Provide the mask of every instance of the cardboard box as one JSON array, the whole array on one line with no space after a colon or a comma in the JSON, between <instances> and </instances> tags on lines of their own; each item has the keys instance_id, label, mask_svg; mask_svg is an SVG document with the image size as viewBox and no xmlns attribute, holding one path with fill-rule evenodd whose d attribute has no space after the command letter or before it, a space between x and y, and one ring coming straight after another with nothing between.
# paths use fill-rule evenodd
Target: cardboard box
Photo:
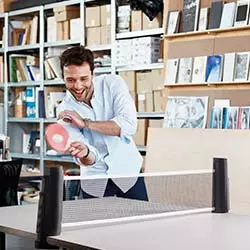
<instances>
[{"instance_id":1,"label":"cardboard box","mask_svg":"<svg viewBox=\"0 0 250 250\"><path fill-rule=\"evenodd\" d=\"M101 29L101 44L111 44L111 27L110 25L108 26L102 26Z\"/></svg>"},{"instance_id":2,"label":"cardboard box","mask_svg":"<svg viewBox=\"0 0 250 250\"><path fill-rule=\"evenodd\" d=\"M62 7L57 7L53 8L55 18L57 22L60 22L69 20L77 18L81 17L80 16L80 10L79 6L60 6Z\"/></svg>"},{"instance_id":3,"label":"cardboard box","mask_svg":"<svg viewBox=\"0 0 250 250\"><path fill-rule=\"evenodd\" d=\"M153 93L151 92L152 93L148 93L138 94L138 112L153 112L154 108L153 97Z\"/></svg>"},{"instance_id":4,"label":"cardboard box","mask_svg":"<svg viewBox=\"0 0 250 250\"><path fill-rule=\"evenodd\" d=\"M136 109L137 111L137 99L136 92L134 91L129 91L130 94L134 102Z\"/></svg>"},{"instance_id":5,"label":"cardboard box","mask_svg":"<svg viewBox=\"0 0 250 250\"><path fill-rule=\"evenodd\" d=\"M149 127L158 128L162 128L163 126L163 121L165 120L161 119L150 119L148 120L149 124Z\"/></svg>"},{"instance_id":6,"label":"cardboard box","mask_svg":"<svg viewBox=\"0 0 250 250\"><path fill-rule=\"evenodd\" d=\"M66 20L68 21L58 22L56 22L56 23L57 29L56 27L57 33L57 41L64 40L69 40L70 38L70 21Z\"/></svg>"},{"instance_id":7,"label":"cardboard box","mask_svg":"<svg viewBox=\"0 0 250 250\"><path fill-rule=\"evenodd\" d=\"M17 0L1 0L0 3L0 13L6 12L10 10L11 4L13 2Z\"/></svg>"},{"instance_id":8,"label":"cardboard box","mask_svg":"<svg viewBox=\"0 0 250 250\"><path fill-rule=\"evenodd\" d=\"M69 40L70 38L70 22L71 21L67 20L63 22L63 40Z\"/></svg>"},{"instance_id":9,"label":"cardboard box","mask_svg":"<svg viewBox=\"0 0 250 250\"><path fill-rule=\"evenodd\" d=\"M162 14L160 14L151 21L150 21L148 17L143 13L143 30L152 29L161 28L162 26Z\"/></svg>"},{"instance_id":10,"label":"cardboard box","mask_svg":"<svg viewBox=\"0 0 250 250\"><path fill-rule=\"evenodd\" d=\"M81 34L78 29L74 28L76 27L80 27L80 20L81 22L80 18L75 18L77 19L71 19L70 22L70 39L74 41L75 40L80 40L81 38Z\"/></svg>"},{"instance_id":11,"label":"cardboard box","mask_svg":"<svg viewBox=\"0 0 250 250\"><path fill-rule=\"evenodd\" d=\"M131 15L131 31L137 31L142 30L142 11L138 10L132 10Z\"/></svg>"},{"instance_id":12,"label":"cardboard box","mask_svg":"<svg viewBox=\"0 0 250 250\"><path fill-rule=\"evenodd\" d=\"M137 92L136 91L136 86L135 75L135 71L122 71L120 72L119 73L119 74L124 80L128 86L129 91Z\"/></svg>"},{"instance_id":13,"label":"cardboard box","mask_svg":"<svg viewBox=\"0 0 250 250\"><path fill-rule=\"evenodd\" d=\"M134 137L135 144L139 146L146 146L147 134L148 121L145 119L138 119L137 122L137 129L136 133Z\"/></svg>"},{"instance_id":14,"label":"cardboard box","mask_svg":"<svg viewBox=\"0 0 250 250\"><path fill-rule=\"evenodd\" d=\"M85 22L86 27L97 27L101 26L101 15L100 6L95 6L93 7L86 7L86 11Z\"/></svg>"},{"instance_id":15,"label":"cardboard box","mask_svg":"<svg viewBox=\"0 0 250 250\"><path fill-rule=\"evenodd\" d=\"M110 26L111 24L111 5L109 4L107 5L103 5L99 8L101 8L101 26Z\"/></svg>"},{"instance_id":16,"label":"cardboard box","mask_svg":"<svg viewBox=\"0 0 250 250\"><path fill-rule=\"evenodd\" d=\"M56 22L56 29L57 33L56 36L56 40L59 41L63 40L63 22Z\"/></svg>"},{"instance_id":17,"label":"cardboard box","mask_svg":"<svg viewBox=\"0 0 250 250\"><path fill-rule=\"evenodd\" d=\"M86 42L87 46L98 45L102 44L101 43L101 27L90 27L92 28L87 28L87 33L86 37L87 41Z\"/></svg>"},{"instance_id":18,"label":"cardboard box","mask_svg":"<svg viewBox=\"0 0 250 250\"><path fill-rule=\"evenodd\" d=\"M151 73L150 71L148 72L137 72L136 75L136 79L137 93L152 93L152 84Z\"/></svg>"},{"instance_id":19,"label":"cardboard box","mask_svg":"<svg viewBox=\"0 0 250 250\"><path fill-rule=\"evenodd\" d=\"M162 111L164 112L165 111L163 106L164 96L164 90L156 90L158 91L153 91L153 95L154 109L155 112L162 112Z\"/></svg>"},{"instance_id":20,"label":"cardboard box","mask_svg":"<svg viewBox=\"0 0 250 250\"><path fill-rule=\"evenodd\" d=\"M160 90L164 89L164 70L162 69L153 69L151 73L152 85L152 90Z\"/></svg>"}]
</instances>

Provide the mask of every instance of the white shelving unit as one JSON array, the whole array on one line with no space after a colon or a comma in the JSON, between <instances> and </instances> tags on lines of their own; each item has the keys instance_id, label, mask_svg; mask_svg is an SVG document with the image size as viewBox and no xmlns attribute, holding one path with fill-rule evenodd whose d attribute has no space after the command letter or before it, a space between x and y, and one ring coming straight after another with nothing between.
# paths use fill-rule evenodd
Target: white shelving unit
<instances>
[{"instance_id":1,"label":"white shelving unit","mask_svg":"<svg viewBox=\"0 0 250 250\"><path fill-rule=\"evenodd\" d=\"M116 39L122 39L138 37L150 36L159 35L163 35L163 28L159 28L157 29L142 30L140 31L127 32L121 33L116 35Z\"/></svg>"},{"instance_id":2,"label":"white shelving unit","mask_svg":"<svg viewBox=\"0 0 250 250\"><path fill-rule=\"evenodd\" d=\"M164 113L162 112L138 112L137 115L138 118L156 118L163 119L164 117Z\"/></svg>"},{"instance_id":3,"label":"white shelving unit","mask_svg":"<svg viewBox=\"0 0 250 250\"><path fill-rule=\"evenodd\" d=\"M14 158L18 158L29 159L36 160L40 160L40 155L38 154L33 154L17 153L13 153L12 151L11 156Z\"/></svg>"},{"instance_id":4,"label":"white shelving unit","mask_svg":"<svg viewBox=\"0 0 250 250\"><path fill-rule=\"evenodd\" d=\"M67 162L72 163L74 162L72 157L60 156L50 156L46 155L44 158L45 161L49 161L62 162Z\"/></svg>"},{"instance_id":5,"label":"white shelving unit","mask_svg":"<svg viewBox=\"0 0 250 250\"><path fill-rule=\"evenodd\" d=\"M41 82L39 81L27 81L25 82L17 82L19 83L15 82L11 82L7 83L7 86L10 87L21 87L36 86L40 86Z\"/></svg>"},{"instance_id":6,"label":"white shelving unit","mask_svg":"<svg viewBox=\"0 0 250 250\"><path fill-rule=\"evenodd\" d=\"M29 50L39 49L40 47L40 46L37 42L37 44L26 45L16 46L12 46L8 47L8 52L24 51Z\"/></svg>"},{"instance_id":7,"label":"white shelving unit","mask_svg":"<svg viewBox=\"0 0 250 250\"><path fill-rule=\"evenodd\" d=\"M147 151L146 146L137 146L137 149L141 152L146 152Z\"/></svg>"},{"instance_id":8,"label":"white shelving unit","mask_svg":"<svg viewBox=\"0 0 250 250\"><path fill-rule=\"evenodd\" d=\"M105 45L100 45L90 46L86 46L87 48L93 51L98 51L111 50L112 49L112 45L110 44L103 44Z\"/></svg>"},{"instance_id":9,"label":"white shelving unit","mask_svg":"<svg viewBox=\"0 0 250 250\"><path fill-rule=\"evenodd\" d=\"M68 46L78 44L85 45L85 14L84 7L93 4L99 4L99 1L87 0L70 0L62 2L58 2L41 6L8 12L10 13L0 14L0 18L3 18L5 23L5 33L4 48L0 48L0 53L3 53L6 63L9 53L22 53L26 51L31 51L35 50L39 52L40 64L40 75L44 76L44 69L43 65L44 61L44 50L48 48ZM82 35L81 39L76 41L70 40L51 42L46 42L44 33L45 27L45 13L55 7L67 6L70 5L80 5L80 19L82 25L79 27L79 31ZM109 73L115 74L121 71L128 71L132 70L137 71L155 69L160 69L164 67L163 63L157 63L146 65L130 65L122 67L117 67L115 64L115 58L116 40L147 36L159 36L163 35L163 28L116 34L116 0L108 0L104 3L111 3L111 43L102 45L92 46L87 46L93 51L110 51L111 57L111 67L100 67L95 69L94 73L98 74ZM31 118L21 118L9 117L9 88L19 87L38 86L42 89L46 86L58 86L64 84L62 79L46 80L42 77L41 81L35 82L20 82L16 83L12 82L6 82L4 84L0 84L0 87L4 88L4 133L11 135L12 131L9 131L9 125L17 124L23 128L26 126L30 127L34 126L38 126L40 131L40 138L44 138L45 125L51 123L56 122L57 119ZM35 44L20 46L8 46L8 25L6 25L10 19L20 15L27 15L32 13L38 15L39 21L39 42ZM40 151L39 155L11 152L12 157L21 158L29 160L39 160L40 170L42 174L44 170L45 161L64 162L74 163L72 157L56 156L47 156L45 150L45 141L41 139ZM163 119L163 113L138 113L138 118L150 118ZM5 62L4 69L5 81L8 79L8 66ZM139 152L146 152L146 147L138 147ZM22 142L20 142L20 147L22 146Z\"/></svg>"},{"instance_id":10,"label":"white shelving unit","mask_svg":"<svg viewBox=\"0 0 250 250\"><path fill-rule=\"evenodd\" d=\"M154 63L152 64L146 64L136 65L120 66L116 68L116 70L117 72L122 71L134 71L147 70L158 69L162 69L164 68L164 64L162 63Z\"/></svg>"},{"instance_id":11,"label":"white shelving unit","mask_svg":"<svg viewBox=\"0 0 250 250\"><path fill-rule=\"evenodd\" d=\"M74 41L70 40L66 40L64 41L48 42L44 43L44 48L53 47L69 46L70 45L79 44L82 42L79 40Z\"/></svg>"},{"instance_id":12,"label":"white shelving unit","mask_svg":"<svg viewBox=\"0 0 250 250\"><path fill-rule=\"evenodd\" d=\"M41 119L39 118L21 118L9 117L8 120L8 122L17 123L40 123Z\"/></svg>"}]
</instances>

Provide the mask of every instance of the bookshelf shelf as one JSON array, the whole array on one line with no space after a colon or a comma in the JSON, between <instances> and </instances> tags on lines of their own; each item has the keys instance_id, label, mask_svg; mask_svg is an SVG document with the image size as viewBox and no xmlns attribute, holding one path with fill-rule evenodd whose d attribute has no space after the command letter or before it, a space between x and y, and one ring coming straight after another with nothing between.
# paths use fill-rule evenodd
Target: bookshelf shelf
<instances>
[{"instance_id":1,"label":"bookshelf shelf","mask_svg":"<svg viewBox=\"0 0 250 250\"><path fill-rule=\"evenodd\" d=\"M116 34L116 38L119 39L132 38L136 37L149 36L158 35L162 35L164 32L163 28L158 28L156 29L152 29L137 31L130 32L118 33Z\"/></svg>"},{"instance_id":2,"label":"bookshelf shelf","mask_svg":"<svg viewBox=\"0 0 250 250\"><path fill-rule=\"evenodd\" d=\"M43 174L40 172L32 172L22 171L20 177L21 178L26 178L24 179L29 178L34 179L35 176L35 178L42 177L43 177Z\"/></svg>"},{"instance_id":3,"label":"bookshelf shelf","mask_svg":"<svg viewBox=\"0 0 250 250\"><path fill-rule=\"evenodd\" d=\"M147 70L156 69L160 69L164 68L164 64L162 63L155 63L151 64L146 64L136 65L122 66L118 66L116 67L116 71L132 71Z\"/></svg>"},{"instance_id":4,"label":"bookshelf shelf","mask_svg":"<svg viewBox=\"0 0 250 250\"><path fill-rule=\"evenodd\" d=\"M94 51L98 51L111 50L112 46L111 44L104 44L102 45L88 46L87 46L90 50Z\"/></svg>"},{"instance_id":5,"label":"bookshelf shelf","mask_svg":"<svg viewBox=\"0 0 250 250\"><path fill-rule=\"evenodd\" d=\"M23 82L10 82L6 85L9 87L17 87L32 86L40 86L41 84L41 82L39 81L27 81Z\"/></svg>"},{"instance_id":6,"label":"bookshelf shelf","mask_svg":"<svg viewBox=\"0 0 250 250\"><path fill-rule=\"evenodd\" d=\"M29 159L36 160L40 160L40 155L34 154L17 153L13 153L12 151L11 156L14 158L18 158Z\"/></svg>"},{"instance_id":7,"label":"bookshelf shelf","mask_svg":"<svg viewBox=\"0 0 250 250\"><path fill-rule=\"evenodd\" d=\"M63 162L67 162L72 163L74 162L73 158L69 156L47 156L47 154L44 158L44 160L49 161Z\"/></svg>"},{"instance_id":8,"label":"bookshelf shelf","mask_svg":"<svg viewBox=\"0 0 250 250\"><path fill-rule=\"evenodd\" d=\"M28 8L19 10L12 11L11 10L8 14L9 17L21 15L28 14L36 12L39 12L40 11L42 7L41 6L37 6L37 7Z\"/></svg>"},{"instance_id":9,"label":"bookshelf shelf","mask_svg":"<svg viewBox=\"0 0 250 250\"><path fill-rule=\"evenodd\" d=\"M80 40L61 40L63 41L50 42L46 42L44 45L45 48L52 47L58 47L72 45L76 44L80 44Z\"/></svg>"},{"instance_id":10,"label":"bookshelf shelf","mask_svg":"<svg viewBox=\"0 0 250 250\"><path fill-rule=\"evenodd\" d=\"M78 4L82 1L80 0L72 0L68 1L60 2L49 4L44 5L44 9L46 10L51 9L58 7L71 5Z\"/></svg>"},{"instance_id":11,"label":"bookshelf shelf","mask_svg":"<svg viewBox=\"0 0 250 250\"><path fill-rule=\"evenodd\" d=\"M46 118L45 120L44 118L44 123L53 123L57 122L57 119L55 118Z\"/></svg>"},{"instance_id":12,"label":"bookshelf shelf","mask_svg":"<svg viewBox=\"0 0 250 250\"><path fill-rule=\"evenodd\" d=\"M111 73L111 67L98 67L94 69L94 73L98 73L96 74L101 73Z\"/></svg>"},{"instance_id":13,"label":"bookshelf shelf","mask_svg":"<svg viewBox=\"0 0 250 250\"><path fill-rule=\"evenodd\" d=\"M189 37L194 37L194 39L199 39L196 37L200 36L209 35L221 34L225 33L238 32L243 31L250 30L250 25L246 25L248 26L236 27L226 28L210 29L203 31L186 32L180 33L176 33L162 36L166 39L172 40L180 38Z\"/></svg>"},{"instance_id":14,"label":"bookshelf shelf","mask_svg":"<svg viewBox=\"0 0 250 250\"><path fill-rule=\"evenodd\" d=\"M0 13L0 18L4 18L5 17L5 13Z\"/></svg>"},{"instance_id":15,"label":"bookshelf shelf","mask_svg":"<svg viewBox=\"0 0 250 250\"><path fill-rule=\"evenodd\" d=\"M146 152L147 151L146 146L137 146L137 149L141 152Z\"/></svg>"},{"instance_id":16,"label":"bookshelf shelf","mask_svg":"<svg viewBox=\"0 0 250 250\"><path fill-rule=\"evenodd\" d=\"M0 48L0 53L4 53L4 48Z\"/></svg>"},{"instance_id":17,"label":"bookshelf shelf","mask_svg":"<svg viewBox=\"0 0 250 250\"><path fill-rule=\"evenodd\" d=\"M61 79L54 79L52 80L45 80L44 83L45 86L54 85L63 85L64 83L65 82Z\"/></svg>"},{"instance_id":18,"label":"bookshelf shelf","mask_svg":"<svg viewBox=\"0 0 250 250\"><path fill-rule=\"evenodd\" d=\"M40 48L40 44L38 43L36 44L23 45L17 46L10 46L8 47L8 51L12 52L14 51L18 51L29 50L38 49Z\"/></svg>"},{"instance_id":19,"label":"bookshelf shelf","mask_svg":"<svg viewBox=\"0 0 250 250\"><path fill-rule=\"evenodd\" d=\"M137 118L164 118L164 113L162 112L138 112L137 114Z\"/></svg>"},{"instance_id":20,"label":"bookshelf shelf","mask_svg":"<svg viewBox=\"0 0 250 250\"><path fill-rule=\"evenodd\" d=\"M8 120L8 122L17 123L38 123L42 120L39 118L21 118L13 117L9 117Z\"/></svg>"},{"instance_id":21,"label":"bookshelf shelf","mask_svg":"<svg viewBox=\"0 0 250 250\"><path fill-rule=\"evenodd\" d=\"M235 87L246 86L250 86L250 81L244 81L238 82L235 81L231 82L213 82L195 83L181 83L169 84L165 84L166 87L178 88L185 87L200 87L204 86L209 87L209 86L213 87L215 86L219 88L220 87L228 87L228 85L235 86Z\"/></svg>"},{"instance_id":22,"label":"bookshelf shelf","mask_svg":"<svg viewBox=\"0 0 250 250\"><path fill-rule=\"evenodd\" d=\"M4 88L4 84L2 83L0 83L0 88Z\"/></svg>"}]
</instances>

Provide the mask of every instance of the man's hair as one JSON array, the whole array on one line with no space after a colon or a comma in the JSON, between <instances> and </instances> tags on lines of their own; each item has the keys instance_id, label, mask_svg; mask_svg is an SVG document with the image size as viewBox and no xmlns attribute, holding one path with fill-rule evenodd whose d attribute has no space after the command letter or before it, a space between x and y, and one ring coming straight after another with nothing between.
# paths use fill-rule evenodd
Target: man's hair
<instances>
[{"instance_id":1,"label":"man's hair","mask_svg":"<svg viewBox=\"0 0 250 250\"><path fill-rule=\"evenodd\" d=\"M81 46L75 46L64 51L61 56L60 59L60 67L61 65L62 75L63 73L63 69L66 65L66 67L70 65L75 65L79 66L83 64L84 62L88 63L92 74L93 74L94 66L94 58L93 54L91 50L87 49L83 46L79 45Z\"/></svg>"}]
</instances>

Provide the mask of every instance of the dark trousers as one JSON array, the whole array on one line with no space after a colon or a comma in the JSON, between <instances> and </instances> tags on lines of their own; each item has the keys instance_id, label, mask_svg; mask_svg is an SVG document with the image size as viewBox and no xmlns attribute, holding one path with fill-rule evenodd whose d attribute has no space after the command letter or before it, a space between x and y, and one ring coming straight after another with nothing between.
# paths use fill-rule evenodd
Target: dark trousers
<instances>
[{"instance_id":1,"label":"dark trousers","mask_svg":"<svg viewBox=\"0 0 250 250\"><path fill-rule=\"evenodd\" d=\"M132 199L143 200L148 201L148 197L146 188L145 184L144 179L143 177L139 177L135 185L126 192L124 193L110 178L108 181L104 195L104 197L112 196L116 196L118 197ZM83 199L92 198L97 198L91 195L90 195L83 190L81 190L81 195Z\"/></svg>"}]
</instances>

